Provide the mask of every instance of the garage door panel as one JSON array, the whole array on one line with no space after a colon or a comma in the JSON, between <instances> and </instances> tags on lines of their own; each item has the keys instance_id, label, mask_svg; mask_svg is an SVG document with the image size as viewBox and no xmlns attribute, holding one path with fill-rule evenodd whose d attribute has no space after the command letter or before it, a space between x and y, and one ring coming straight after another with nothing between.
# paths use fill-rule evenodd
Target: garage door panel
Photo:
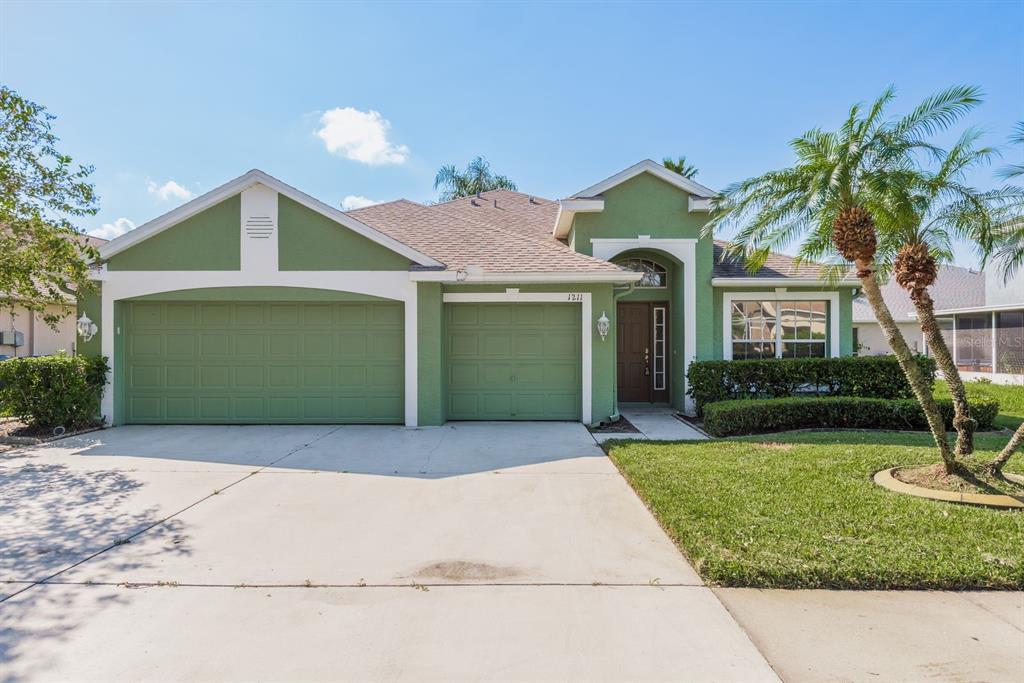
<instances>
[{"instance_id":1,"label":"garage door panel","mask_svg":"<svg viewBox=\"0 0 1024 683\"><path fill-rule=\"evenodd\" d=\"M171 422L258 423L262 422L401 423L404 416L404 356L403 307L401 303L247 302L243 303L133 302L126 307L125 415L127 422Z\"/></svg>"},{"instance_id":2,"label":"garage door panel","mask_svg":"<svg viewBox=\"0 0 1024 683\"><path fill-rule=\"evenodd\" d=\"M529 303L446 304L446 361L448 417L454 420L488 420L535 419L578 420L581 412L580 307L572 304Z\"/></svg>"}]
</instances>

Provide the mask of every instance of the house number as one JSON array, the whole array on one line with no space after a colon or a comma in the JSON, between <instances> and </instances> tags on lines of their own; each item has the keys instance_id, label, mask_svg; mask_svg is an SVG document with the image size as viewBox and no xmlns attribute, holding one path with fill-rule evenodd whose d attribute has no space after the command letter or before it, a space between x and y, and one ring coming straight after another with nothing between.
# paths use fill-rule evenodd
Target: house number
<instances>
[{"instance_id":1,"label":"house number","mask_svg":"<svg viewBox=\"0 0 1024 683\"><path fill-rule=\"evenodd\" d=\"M569 293L567 301L572 302L583 302L583 293Z\"/></svg>"}]
</instances>

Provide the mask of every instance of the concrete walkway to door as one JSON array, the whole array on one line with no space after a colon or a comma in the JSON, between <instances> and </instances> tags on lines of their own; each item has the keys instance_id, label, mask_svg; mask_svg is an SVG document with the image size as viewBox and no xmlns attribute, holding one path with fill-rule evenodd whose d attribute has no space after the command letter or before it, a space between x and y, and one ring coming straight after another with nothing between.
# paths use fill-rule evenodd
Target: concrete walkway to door
<instances>
[{"instance_id":1,"label":"concrete walkway to door","mask_svg":"<svg viewBox=\"0 0 1024 683\"><path fill-rule=\"evenodd\" d=\"M679 418L676 410L664 404L626 404L619 407L621 415L640 431L637 433L595 433L594 437L600 442L615 439L636 439L660 441L706 440L708 436Z\"/></svg>"},{"instance_id":2,"label":"concrete walkway to door","mask_svg":"<svg viewBox=\"0 0 1024 683\"><path fill-rule=\"evenodd\" d=\"M456 423L437 428L335 426L123 427L0 454L0 652L5 680L491 680L778 680L768 664L709 588L702 583L583 427L572 423L494 424Z\"/></svg>"}]
</instances>

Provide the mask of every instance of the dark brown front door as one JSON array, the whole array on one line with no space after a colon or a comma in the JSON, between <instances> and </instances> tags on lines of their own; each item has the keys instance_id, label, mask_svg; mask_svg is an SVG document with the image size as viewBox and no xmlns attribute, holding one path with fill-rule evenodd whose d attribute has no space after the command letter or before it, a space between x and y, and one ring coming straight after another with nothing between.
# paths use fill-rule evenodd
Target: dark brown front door
<instances>
[{"instance_id":1,"label":"dark brown front door","mask_svg":"<svg viewBox=\"0 0 1024 683\"><path fill-rule=\"evenodd\" d=\"M636 402L669 401L667 362L668 338L667 304L662 303L636 302L617 304L617 375L618 401L623 403Z\"/></svg>"},{"instance_id":2,"label":"dark brown front door","mask_svg":"<svg viewBox=\"0 0 1024 683\"><path fill-rule=\"evenodd\" d=\"M650 303L618 303L617 308L617 366L618 400L622 402L650 402L652 386L650 372L651 335L652 329L650 322Z\"/></svg>"}]
</instances>

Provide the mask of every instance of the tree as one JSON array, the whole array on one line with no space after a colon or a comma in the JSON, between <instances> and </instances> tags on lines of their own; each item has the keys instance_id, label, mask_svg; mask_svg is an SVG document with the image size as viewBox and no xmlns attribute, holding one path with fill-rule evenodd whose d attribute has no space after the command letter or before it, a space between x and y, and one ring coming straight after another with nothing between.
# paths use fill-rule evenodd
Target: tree
<instances>
[{"instance_id":1,"label":"tree","mask_svg":"<svg viewBox=\"0 0 1024 683\"><path fill-rule=\"evenodd\" d=\"M438 200L443 202L496 189L517 190L516 184L506 176L492 173L489 162L482 156L476 156L467 166L465 170L460 172L455 165L447 165L440 168L435 178L434 185L435 190L442 188Z\"/></svg>"},{"instance_id":2,"label":"tree","mask_svg":"<svg viewBox=\"0 0 1024 683\"><path fill-rule=\"evenodd\" d=\"M695 177L699 171L694 165L687 163L685 156L679 156L677 160L673 161L671 157L663 157L663 163L664 167L681 175L686 178L691 179Z\"/></svg>"},{"instance_id":3,"label":"tree","mask_svg":"<svg viewBox=\"0 0 1024 683\"><path fill-rule=\"evenodd\" d=\"M942 155L935 170L909 166L888 176L889 186L878 193L879 203L874 206L880 241L876 262L891 266L895 280L908 294L915 308L924 337L949 387L954 407L953 426L957 433L955 455L966 456L973 452L973 436L976 423L971 417L965 388L934 314L934 302L928 290L937 280L940 262L952 261L952 238L971 240L984 253L990 250L1002 210L1021 198L1020 192L1012 187L982 192L966 184L965 175L972 168L989 163L998 152L992 147L975 147L981 133L969 129L951 149Z\"/></svg>"},{"instance_id":4,"label":"tree","mask_svg":"<svg viewBox=\"0 0 1024 683\"><path fill-rule=\"evenodd\" d=\"M992 251L994 255L994 259L1001 267L1004 280L1012 277L1016 270L1024 264L1024 202L1020 202L1008 209L1006 218L999 224ZM998 476L1015 451L1024 444L1024 422L1018 427L1005 447L989 465L989 470ZM1015 164L1000 170L1000 176L1006 179L1024 178L1024 165ZM1012 144L1024 145L1024 121L1017 124L1010 140Z\"/></svg>"},{"instance_id":5,"label":"tree","mask_svg":"<svg viewBox=\"0 0 1024 683\"><path fill-rule=\"evenodd\" d=\"M96 250L86 244L84 237L71 222L71 218L95 214L98 209L94 187L86 180L94 168L74 164L71 157L56 151L58 139L52 130L53 116L42 106L25 99L4 85L0 90L0 307L12 310L17 305L40 314L51 327L73 311L72 296L94 286L89 277L89 263L98 258ZM58 306L59 314L47 311Z\"/></svg>"},{"instance_id":6,"label":"tree","mask_svg":"<svg viewBox=\"0 0 1024 683\"><path fill-rule=\"evenodd\" d=\"M960 85L931 96L908 115L892 121L884 119L885 108L896 96L890 86L868 109L855 104L839 130L827 132L816 127L790 143L798 159L792 167L774 171L730 185L714 203L712 216L705 228L706 235L729 223L741 226L728 251L744 259L752 271L762 266L771 251L802 239L797 259L807 261L832 260L827 276L836 280L851 262L864 293L927 418L930 430L948 473L959 469L927 377L921 370L882 297L875 258L879 243L874 214L891 202L888 191L914 162L915 153L940 153L926 138L950 125L979 102L979 89Z\"/></svg>"}]
</instances>

